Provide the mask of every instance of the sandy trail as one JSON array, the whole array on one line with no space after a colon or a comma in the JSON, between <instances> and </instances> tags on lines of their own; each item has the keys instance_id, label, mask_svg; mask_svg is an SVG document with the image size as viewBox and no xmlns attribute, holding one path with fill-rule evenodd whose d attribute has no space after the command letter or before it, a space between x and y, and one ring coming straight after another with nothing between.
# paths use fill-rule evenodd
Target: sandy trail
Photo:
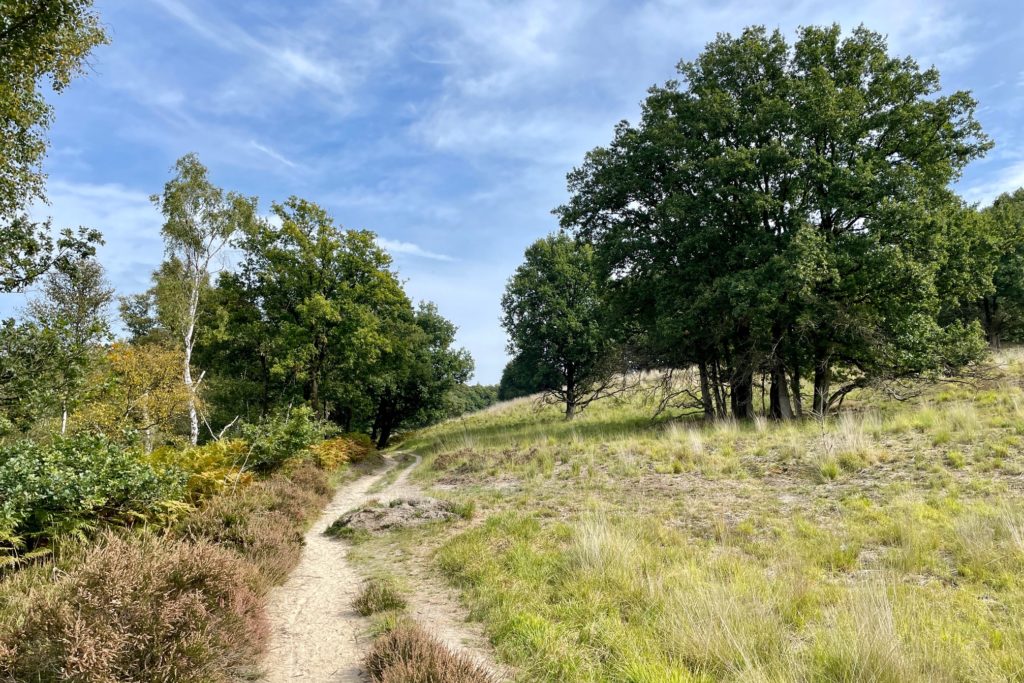
<instances>
[{"instance_id":1,"label":"sandy trail","mask_svg":"<svg viewBox=\"0 0 1024 683\"><path fill-rule=\"evenodd\" d=\"M406 467L394 482L378 493L369 493L397 464L393 462L383 471L342 486L305 537L305 545L299 564L286 582L271 593L267 608L271 629L268 651L263 663L264 679L268 683L336 683L365 681L361 668L361 660L370 642L365 629L370 622L356 613L351 606L364 578L347 559L348 544L323 535L324 530L342 514L374 498L385 500L401 496L420 496L422 492L408 482L408 475L419 462L419 456ZM465 611L457 601L454 592L438 583L423 567L415 571L413 595L407 596L409 603L408 613L453 649L464 652L489 668L502 680L507 672L494 665L487 642L478 629L465 622Z\"/></svg>"}]
</instances>

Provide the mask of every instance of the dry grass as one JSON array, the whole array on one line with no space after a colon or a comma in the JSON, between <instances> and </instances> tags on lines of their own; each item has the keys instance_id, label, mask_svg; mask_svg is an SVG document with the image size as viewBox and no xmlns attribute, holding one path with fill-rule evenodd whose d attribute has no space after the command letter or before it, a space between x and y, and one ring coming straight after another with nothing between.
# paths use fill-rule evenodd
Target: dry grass
<instances>
[{"instance_id":1,"label":"dry grass","mask_svg":"<svg viewBox=\"0 0 1024 683\"><path fill-rule=\"evenodd\" d=\"M566 424L555 410L520 401L422 431L410 445L425 457L425 465L411 476L453 498L477 502L476 524L460 529L428 528L409 535L409 547L437 547L438 568L460 589L474 617L483 621L500 657L530 681L999 681L1020 679L1024 658L1024 509L1020 494L1024 462L1024 366L1016 355L1006 366L1007 375L989 384L922 386L918 397L898 403L870 390L848 395L843 413L826 421L702 423L677 417L650 421L650 406L638 396L595 404L575 422ZM362 553L377 552L376 539Z\"/></svg>"},{"instance_id":2,"label":"dry grass","mask_svg":"<svg viewBox=\"0 0 1024 683\"><path fill-rule=\"evenodd\" d=\"M415 623L402 622L377 638L365 661L365 668L375 683L492 683L493 679L485 669L463 656L454 652Z\"/></svg>"}]
</instances>

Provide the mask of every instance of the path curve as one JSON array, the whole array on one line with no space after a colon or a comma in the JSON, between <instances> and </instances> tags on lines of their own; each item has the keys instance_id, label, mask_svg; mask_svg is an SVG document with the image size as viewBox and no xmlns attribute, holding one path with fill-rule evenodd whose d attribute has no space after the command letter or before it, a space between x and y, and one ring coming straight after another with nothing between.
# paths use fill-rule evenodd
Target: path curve
<instances>
[{"instance_id":1,"label":"path curve","mask_svg":"<svg viewBox=\"0 0 1024 683\"><path fill-rule=\"evenodd\" d=\"M262 680L268 683L347 683L363 681L361 662L371 642L365 631L369 621L358 615L351 606L365 577L347 560L348 544L324 535L326 528L342 514L375 498L385 499L422 496L422 490L409 482L409 475L421 460L417 454L412 463L406 465L394 482L379 492L370 492L395 467L404 465L394 460L383 470L340 487L317 521L305 535L305 544L300 561L286 583L272 591L267 608L271 631ZM487 641L478 627L466 623L465 608L459 604L456 593L430 576L423 561L414 571L415 588L409 598L408 613L452 649L463 652L491 671L496 680L508 680L511 676L507 670L495 664Z\"/></svg>"},{"instance_id":2,"label":"path curve","mask_svg":"<svg viewBox=\"0 0 1024 683\"><path fill-rule=\"evenodd\" d=\"M268 650L264 662L264 680L268 683L343 683L361 681L361 659L368 643L364 633L365 622L351 607L363 579L347 559L348 545L324 535L326 528L341 515L369 499L368 490L395 466L393 462L388 469L372 476L367 476L340 487L317 521L305 535L305 543L299 564L285 583L271 591L267 611L271 627Z\"/></svg>"}]
</instances>

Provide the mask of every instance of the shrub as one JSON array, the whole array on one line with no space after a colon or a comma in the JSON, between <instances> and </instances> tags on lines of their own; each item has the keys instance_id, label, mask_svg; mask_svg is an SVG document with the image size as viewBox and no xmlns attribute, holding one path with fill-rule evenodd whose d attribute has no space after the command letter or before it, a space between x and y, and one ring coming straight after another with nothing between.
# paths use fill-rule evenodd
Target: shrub
<instances>
[{"instance_id":1,"label":"shrub","mask_svg":"<svg viewBox=\"0 0 1024 683\"><path fill-rule=\"evenodd\" d=\"M155 450L145 458L157 469L175 469L185 473L187 477L187 488L189 499L193 502L221 493L229 487L251 482L251 476L243 471L248 453L248 444L242 439L224 439L185 449L177 449L170 447L162 447Z\"/></svg>"},{"instance_id":2,"label":"shrub","mask_svg":"<svg viewBox=\"0 0 1024 683\"><path fill-rule=\"evenodd\" d=\"M269 417L261 422L243 424L241 430L243 436L250 444L248 463L251 469L261 472L270 472L281 466L284 462L320 440L324 434L324 427L316 421L311 410L307 407L300 407Z\"/></svg>"},{"instance_id":3,"label":"shrub","mask_svg":"<svg viewBox=\"0 0 1024 683\"><path fill-rule=\"evenodd\" d=\"M377 638L365 661L365 667L375 683L491 683L494 679L486 669L464 656L454 652L415 623L399 623L393 629Z\"/></svg>"},{"instance_id":4,"label":"shrub","mask_svg":"<svg viewBox=\"0 0 1024 683\"><path fill-rule=\"evenodd\" d=\"M111 522L128 526L161 519L168 512L181 509L185 493L185 477L181 471L171 467L158 471L141 459L138 453L115 445L102 436L79 435L55 439L50 445L23 440L0 448L0 489L4 494L0 500L0 542L14 549L45 544L57 536L83 537L101 522Z\"/></svg>"},{"instance_id":5,"label":"shrub","mask_svg":"<svg viewBox=\"0 0 1024 683\"><path fill-rule=\"evenodd\" d=\"M309 447L315 462L321 467L328 470L334 470L347 462L360 462L375 449L368 435L357 433L351 433L335 438L326 440Z\"/></svg>"},{"instance_id":6,"label":"shrub","mask_svg":"<svg viewBox=\"0 0 1024 683\"><path fill-rule=\"evenodd\" d=\"M22 597L31 604L23 619L6 633L8 643L0 643L0 678L23 681L230 681L233 669L257 655L267 634L254 570L231 553L206 543L186 543L146 533L130 536L107 533L77 562L51 584Z\"/></svg>"},{"instance_id":7,"label":"shrub","mask_svg":"<svg viewBox=\"0 0 1024 683\"><path fill-rule=\"evenodd\" d=\"M390 580L378 579L370 579L365 584L353 603L354 609L361 615L365 617L381 612L404 609L407 603Z\"/></svg>"},{"instance_id":8,"label":"shrub","mask_svg":"<svg viewBox=\"0 0 1024 683\"><path fill-rule=\"evenodd\" d=\"M305 526L327 500L330 490L324 473L312 465L304 464L296 467L289 475L279 473L268 479L212 499L207 504L184 519L179 526L179 534L196 541L208 541L235 551L257 566L265 582L272 585L282 582L300 558Z\"/></svg>"}]
</instances>

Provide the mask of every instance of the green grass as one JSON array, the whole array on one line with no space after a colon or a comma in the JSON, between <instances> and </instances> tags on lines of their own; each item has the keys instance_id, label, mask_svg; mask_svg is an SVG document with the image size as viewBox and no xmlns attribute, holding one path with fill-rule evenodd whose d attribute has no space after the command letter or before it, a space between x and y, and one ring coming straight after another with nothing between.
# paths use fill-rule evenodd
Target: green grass
<instances>
[{"instance_id":1,"label":"green grass","mask_svg":"<svg viewBox=\"0 0 1024 683\"><path fill-rule=\"evenodd\" d=\"M365 617L384 612L397 611L403 610L406 606L406 601L391 578L374 578L366 581L353 603L353 608L361 615Z\"/></svg>"},{"instance_id":2,"label":"green grass","mask_svg":"<svg viewBox=\"0 0 1024 683\"><path fill-rule=\"evenodd\" d=\"M398 543L394 571L403 572L429 554L433 568L460 590L473 618L482 621L502 660L516 667L522 681L998 681L1024 678L1024 502L1019 495L1024 427L1023 367L1017 354L1006 355L1001 377L985 386L921 386L919 397L900 403L869 391L849 396L844 414L823 424L811 421L788 424L650 420L651 407L641 395L596 404L571 424L561 419L556 408L521 399L425 430L402 446L425 456L413 478L450 499L476 505L469 524L422 529L395 540L375 539L369 543Z\"/></svg>"}]
</instances>

